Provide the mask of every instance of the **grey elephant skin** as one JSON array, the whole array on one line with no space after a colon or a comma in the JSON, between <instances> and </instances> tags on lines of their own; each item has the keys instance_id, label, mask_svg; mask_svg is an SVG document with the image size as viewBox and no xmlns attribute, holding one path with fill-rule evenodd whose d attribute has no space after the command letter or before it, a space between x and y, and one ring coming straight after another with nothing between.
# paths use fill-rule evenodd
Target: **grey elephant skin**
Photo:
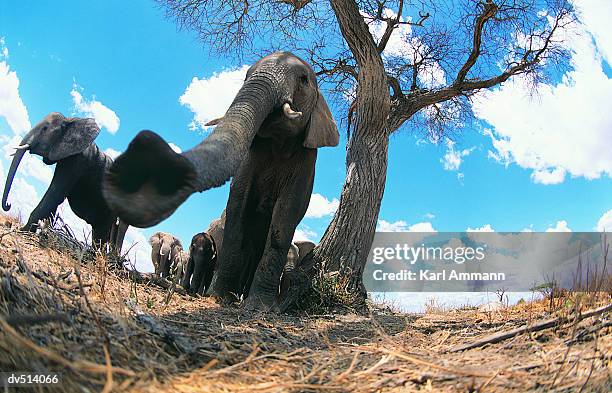
<instances>
[{"instance_id":1,"label":"grey elephant skin","mask_svg":"<svg viewBox=\"0 0 612 393\"><path fill-rule=\"evenodd\" d=\"M209 288L217 265L217 259L218 251L216 247L215 242L211 235L205 232L201 232L193 236L189 250L189 259L182 283L183 288L193 294L204 295Z\"/></svg>"},{"instance_id":2,"label":"grey elephant skin","mask_svg":"<svg viewBox=\"0 0 612 393\"><path fill-rule=\"evenodd\" d=\"M186 272L189 260L189 253L181 249L175 257L171 269L171 275L173 279L174 284L178 284L182 282Z\"/></svg>"},{"instance_id":3,"label":"grey elephant skin","mask_svg":"<svg viewBox=\"0 0 612 393\"><path fill-rule=\"evenodd\" d=\"M60 113L55 112L48 115L30 131L25 136L16 150L8 173L2 199L2 206L5 211L9 211L11 206L7 201L13 180L23 156L27 151L43 157L43 162L48 165L57 164L50 185L40 202L31 213L27 222L22 229L35 231L40 220L51 218L56 212L59 205L66 199L75 214L92 226L92 237L95 243L111 243L117 252L120 252L127 227L126 223L117 219L117 215L109 208L102 194L102 182L105 172L112 164L112 159L101 151L93 141L101 131L93 118L66 118Z\"/></svg>"},{"instance_id":4,"label":"grey elephant skin","mask_svg":"<svg viewBox=\"0 0 612 393\"><path fill-rule=\"evenodd\" d=\"M183 248L179 239L168 233L162 232L157 232L150 237L149 242L152 248L151 257L155 270L155 275L164 278L170 277L170 274L173 269L173 265L179 253Z\"/></svg>"},{"instance_id":5,"label":"grey elephant skin","mask_svg":"<svg viewBox=\"0 0 612 393\"><path fill-rule=\"evenodd\" d=\"M283 298L288 292L292 285L295 285L291 281L291 275L295 270L300 268L301 263L304 259L315 247L315 243L308 241L295 241L290 248L287 257L287 261L283 270L280 286L280 298Z\"/></svg>"},{"instance_id":6,"label":"grey elephant skin","mask_svg":"<svg viewBox=\"0 0 612 393\"><path fill-rule=\"evenodd\" d=\"M281 274L295 229L306 212L313 186L317 148L338 145L339 135L333 117L318 87L315 73L307 63L289 52L276 52L261 59L248 69L245 81L226 113L212 133L199 145L181 154L176 154L163 139L151 131L141 131L110 169L104 183L104 192L108 203L131 225L142 227L151 226L166 218L192 194L222 185L233 176L226 211L226 222L216 278L213 287L213 296L232 302L244 295L246 308L268 310L276 307Z\"/></svg>"},{"instance_id":7,"label":"grey elephant skin","mask_svg":"<svg viewBox=\"0 0 612 393\"><path fill-rule=\"evenodd\" d=\"M290 246L288 251L281 278L280 289L280 298L287 294L290 288L294 284L291 280L291 275L295 270L300 268L302 260L316 247L315 243L308 241L295 241ZM206 232L212 237L217 247L217 254L222 250L223 233L225 226L226 213L224 209L222 213L221 217L211 222Z\"/></svg>"}]
</instances>

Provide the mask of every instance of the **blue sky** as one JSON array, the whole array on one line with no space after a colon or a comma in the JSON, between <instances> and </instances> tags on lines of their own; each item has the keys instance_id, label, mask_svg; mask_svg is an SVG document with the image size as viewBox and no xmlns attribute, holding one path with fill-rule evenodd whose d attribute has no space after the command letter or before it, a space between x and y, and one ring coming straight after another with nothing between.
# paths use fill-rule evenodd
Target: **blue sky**
<instances>
[{"instance_id":1,"label":"blue sky","mask_svg":"<svg viewBox=\"0 0 612 393\"><path fill-rule=\"evenodd\" d=\"M410 132L410 126L392 136L386 189L380 215L379 229L457 231L481 228L503 231L566 229L585 232L612 225L612 115L608 109L612 98L612 31L600 15L611 15L597 7L611 8L608 1L577 3L584 8L584 24L577 35L567 39L574 53L571 72L558 76L558 84L544 85L540 96L529 101L520 82L510 83L474 104L477 120L463 130L453 144L445 141L435 145ZM103 130L95 142L104 150L123 151L139 129L151 129L185 151L206 136L198 123L222 110L239 84L242 64L233 58L210 54L191 32L178 32L174 23L164 18L163 11L149 1L72 1L52 2L4 0L0 6L0 132L3 153L0 158L3 179L10 162L8 145L22 136L27 124L34 124L51 111L96 118ZM340 147L320 149L311 211L300 226L300 235L319 240L331 218L343 185L346 135L343 129ZM222 212L228 193L228 186L192 196L172 217L152 228L131 231L128 241L138 241L142 258L146 259L146 239L158 230L174 233L185 244ZM51 174L38 158L24 163L9 200L25 219L46 188ZM64 208L68 221L86 228ZM345 114L339 111L334 114L338 120Z\"/></svg>"}]
</instances>

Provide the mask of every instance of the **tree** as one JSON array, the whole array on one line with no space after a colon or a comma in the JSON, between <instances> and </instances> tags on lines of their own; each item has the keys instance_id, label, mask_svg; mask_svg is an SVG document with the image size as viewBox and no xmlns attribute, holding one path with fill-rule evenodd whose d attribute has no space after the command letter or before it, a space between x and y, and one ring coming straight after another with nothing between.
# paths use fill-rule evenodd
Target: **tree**
<instances>
[{"instance_id":1,"label":"tree","mask_svg":"<svg viewBox=\"0 0 612 393\"><path fill-rule=\"evenodd\" d=\"M498 86L512 77L520 76L538 82L551 75L551 70L566 63L569 54L563 43L563 33L575 20L573 9L568 0L363 0L263 0L259 2L214 0L158 0L180 27L196 30L200 39L217 51L232 52L240 58L246 52L255 53L263 47L265 52L280 48L292 50L306 57L330 89L348 98L346 122L348 136L345 180L338 208L320 243L315 249L298 282L307 283L316 271L337 272L345 278L343 290L353 294L358 303L366 298L362 275L374 234L386 180L389 137L407 123L427 131L429 138L437 142L448 135L449 131L469 120L471 101L480 91ZM289 305L302 293L297 290L284 304Z\"/></svg>"}]
</instances>

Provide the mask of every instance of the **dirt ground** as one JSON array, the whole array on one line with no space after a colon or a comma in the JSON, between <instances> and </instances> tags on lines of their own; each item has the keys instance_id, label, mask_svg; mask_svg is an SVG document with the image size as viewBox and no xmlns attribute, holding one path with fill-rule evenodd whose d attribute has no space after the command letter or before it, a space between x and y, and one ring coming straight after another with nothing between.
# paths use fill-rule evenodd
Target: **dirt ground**
<instances>
[{"instance_id":1,"label":"dirt ground","mask_svg":"<svg viewBox=\"0 0 612 393\"><path fill-rule=\"evenodd\" d=\"M307 392L312 391L379 392L441 391L445 392L558 391L612 392L612 326L610 310L578 321L577 314L611 304L610 293L567 294L561 299L528 303L493 311L482 312L475 308L452 311L433 311L423 314L402 314L374 307L370 316L348 315L269 315L248 313L237 307L222 307L210 298L187 296L174 292L167 303L168 291L151 283L137 283L124 274L108 271L106 260L99 256L84 262L77 252L63 249L47 237L19 232L16 221L1 217L0 225L0 371L57 371L61 373L60 385L38 389L56 391L231 392ZM453 351L456 347L507 330L558 316L560 321L545 329L523 333L494 343L463 351Z\"/></svg>"}]
</instances>

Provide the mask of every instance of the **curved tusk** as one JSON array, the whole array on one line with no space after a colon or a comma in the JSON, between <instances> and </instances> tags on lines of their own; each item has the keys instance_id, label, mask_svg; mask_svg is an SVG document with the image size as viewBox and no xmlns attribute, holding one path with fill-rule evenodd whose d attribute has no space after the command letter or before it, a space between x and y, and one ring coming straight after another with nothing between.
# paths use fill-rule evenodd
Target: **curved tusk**
<instances>
[{"instance_id":1,"label":"curved tusk","mask_svg":"<svg viewBox=\"0 0 612 393\"><path fill-rule=\"evenodd\" d=\"M14 148L16 150L26 149L30 147L30 144L28 143L26 144L20 145Z\"/></svg>"},{"instance_id":2,"label":"curved tusk","mask_svg":"<svg viewBox=\"0 0 612 393\"><path fill-rule=\"evenodd\" d=\"M293 110L288 102L283 105L283 111L286 117L290 119L296 119L301 117L302 116L302 112L297 112Z\"/></svg>"}]
</instances>

